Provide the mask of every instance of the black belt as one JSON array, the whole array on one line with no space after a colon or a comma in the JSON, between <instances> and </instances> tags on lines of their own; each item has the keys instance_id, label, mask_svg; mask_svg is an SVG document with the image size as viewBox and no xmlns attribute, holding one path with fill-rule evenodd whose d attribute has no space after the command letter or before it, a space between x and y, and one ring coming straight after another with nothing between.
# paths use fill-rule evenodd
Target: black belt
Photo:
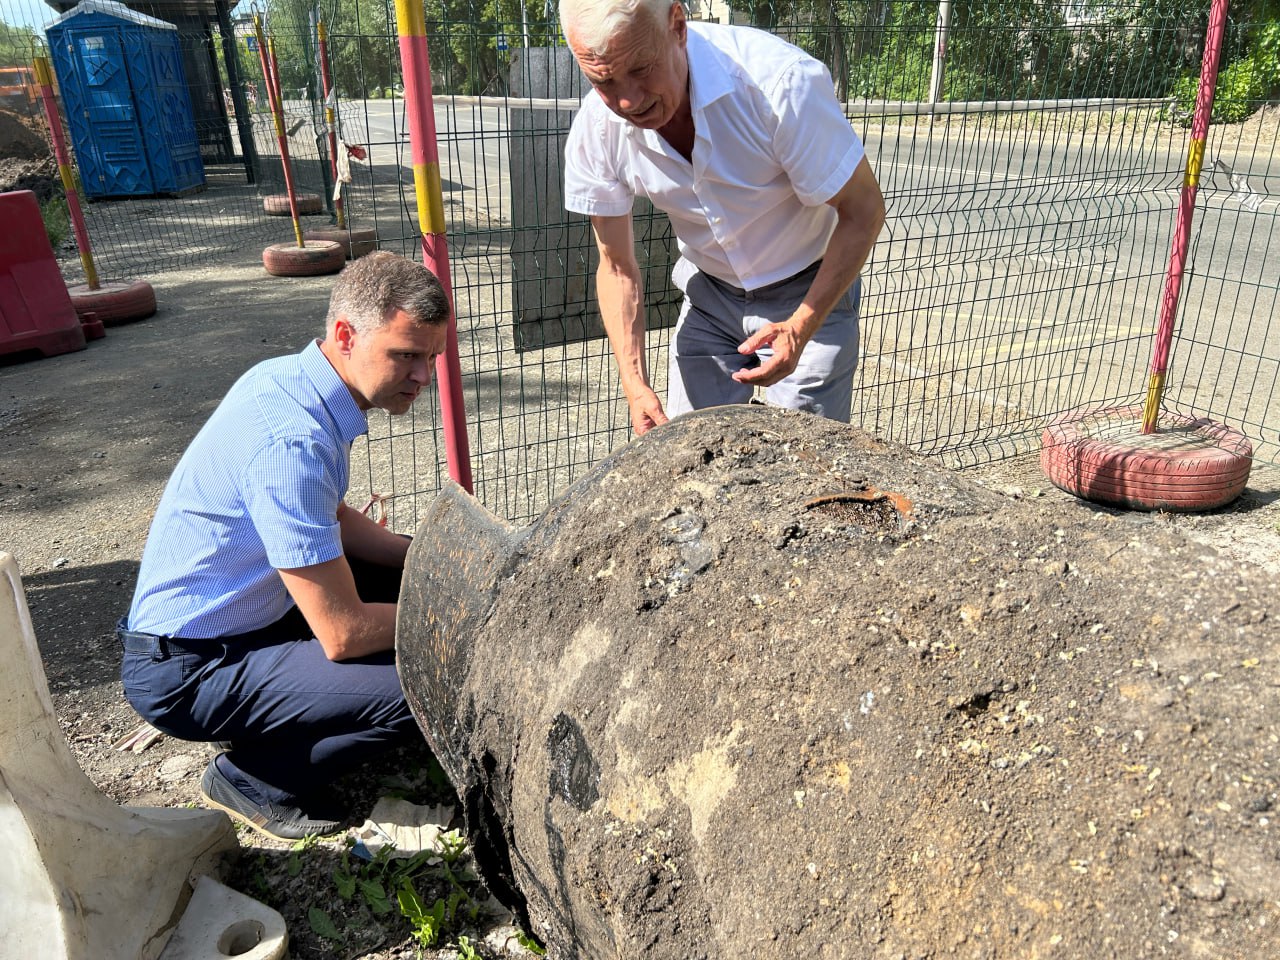
<instances>
[{"instance_id":1,"label":"black belt","mask_svg":"<svg viewBox=\"0 0 1280 960\"><path fill-rule=\"evenodd\" d=\"M174 637L167 637L118 628L117 635L126 653L147 655L154 661L167 660L174 652L189 653L204 656L220 654L224 646L222 639L198 639Z\"/></svg>"}]
</instances>

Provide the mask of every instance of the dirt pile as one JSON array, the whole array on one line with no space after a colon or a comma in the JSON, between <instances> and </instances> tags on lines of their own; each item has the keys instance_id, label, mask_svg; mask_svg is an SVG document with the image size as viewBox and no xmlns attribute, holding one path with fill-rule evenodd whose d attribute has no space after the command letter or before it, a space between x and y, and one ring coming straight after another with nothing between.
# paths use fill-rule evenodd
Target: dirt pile
<instances>
[{"instance_id":1,"label":"dirt pile","mask_svg":"<svg viewBox=\"0 0 1280 960\"><path fill-rule=\"evenodd\" d=\"M35 160L50 156L50 147L35 123L8 111L0 110L0 159Z\"/></svg>"},{"instance_id":2,"label":"dirt pile","mask_svg":"<svg viewBox=\"0 0 1280 960\"><path fill-rule=\"evenodd\" d=\"M745 407L692 414L645 436L601 464L531 527L519 531L470 515L463 497L441 497L417 532L401 604L398 645L403 681L417 715L462 797L477 857L496 891L524 909L554 958L602 958L1197 957L1270 958L1280 955L1280 846L1273 823L1277 798L1277 601L1269 579L1185 540L1106 512L1089 516L1010 501L859 431L804 415Z\"/></svg>"},{"instance_id":3,"label":"dirt pile","mask_svg":"<svg viewBox=\"0 0 1280 960\"><path fill-rule=\"evenodd\" d=\"M0 109L0 192L32 190L43 203L61 191L56 162L53 157L42 127L37 120L23 117Z\"/></svg>"}]
</instances>

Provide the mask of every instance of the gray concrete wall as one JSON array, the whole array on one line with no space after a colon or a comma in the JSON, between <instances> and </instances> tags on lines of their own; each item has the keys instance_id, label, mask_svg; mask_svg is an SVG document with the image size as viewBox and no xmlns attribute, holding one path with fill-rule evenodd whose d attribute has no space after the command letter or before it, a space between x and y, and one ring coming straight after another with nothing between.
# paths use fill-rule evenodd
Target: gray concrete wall
<instances>
[{"instance_id":1,"label":"gray concrete wall","mask_svg":"<svg viewBox=\"0 0 1280 960\"><path fill-rule=\"evenodd\" d=\"M573 112L520 106L519 98L579 98L590 88L566 47L512 50L509 155L510 161L514 336L517 349L534 349L555 344L604 336L595 297L594 278L598 257L587 217L563 210L563 152ZM639 263L645 288L648 325L652 328L672 325L677 318L680 296L670 283L670 269L678 253L668 218L640 198L633 211Z\"/></svg>"}]
</instances>

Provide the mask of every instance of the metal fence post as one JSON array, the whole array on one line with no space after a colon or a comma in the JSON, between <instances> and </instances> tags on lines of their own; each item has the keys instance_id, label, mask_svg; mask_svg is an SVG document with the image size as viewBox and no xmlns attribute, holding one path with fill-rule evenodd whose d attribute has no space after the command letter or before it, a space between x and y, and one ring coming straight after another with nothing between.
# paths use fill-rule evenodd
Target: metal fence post
<instances>
[{"instance_id":1,"label":"metal fence post","mask_svg":"<svg viewBox=\"0 0 1280 960\"><path fill-rule=\"evenodd\" d=\"M258 158L253 137L252 120L241 84L238 61L238 46L229 15L229 2L220 2L215 5L222 42L224 62L248 184L256 183Z\"/></svg>"}]
</instances>

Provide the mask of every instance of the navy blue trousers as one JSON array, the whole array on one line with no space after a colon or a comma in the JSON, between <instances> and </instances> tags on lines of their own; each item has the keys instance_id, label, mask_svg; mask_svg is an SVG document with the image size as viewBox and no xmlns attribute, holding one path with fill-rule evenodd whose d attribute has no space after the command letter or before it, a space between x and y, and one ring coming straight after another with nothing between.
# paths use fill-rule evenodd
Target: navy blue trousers
<instances>
[{"instance_id":1,"label":"navy blue trousers","mask_svg":"<svg viewBox=\"0 0 1280 960\"><path fill-rule=\"evenodd\" d=\"M120 629L124 652L121 676L126 697L140 716L168 735L194 741L231 740L232 747L219 766L250 799L304 808L338 777L384 750L421 736L401 690L393 650L341 663L330 661L296 608L274 624L250 633L212 640L167 639ZM401 570L351 561L361 598L367 602L396 602Z\"/></svg>"}]
</instances>

